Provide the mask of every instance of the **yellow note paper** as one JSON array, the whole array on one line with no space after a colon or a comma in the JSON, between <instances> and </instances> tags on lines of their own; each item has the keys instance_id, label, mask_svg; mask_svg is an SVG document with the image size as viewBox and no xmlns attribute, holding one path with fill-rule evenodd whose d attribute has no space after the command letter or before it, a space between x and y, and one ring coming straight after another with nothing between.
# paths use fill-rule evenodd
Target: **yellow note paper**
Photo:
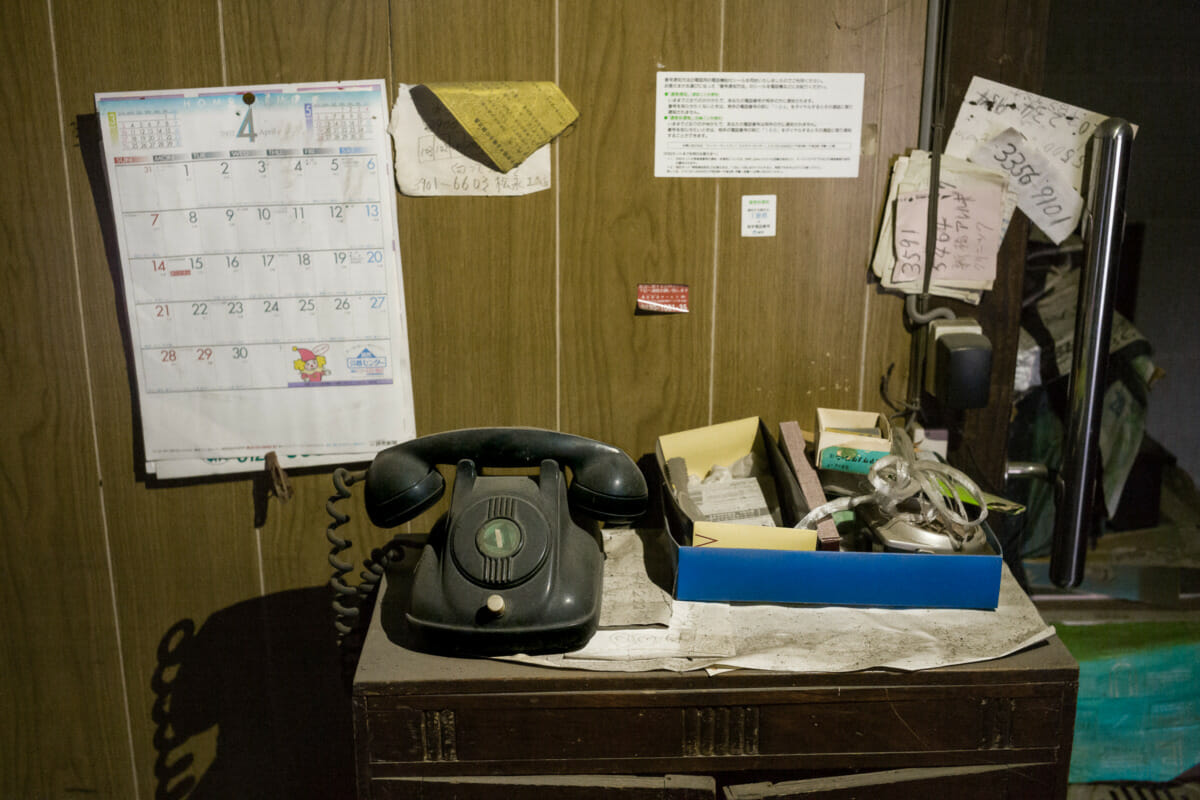
<instances>
[{"instance_id":1,"label":"yellow note paper","mask_svg":"<svg viewBox=\"0 0 1200 800\"><path fill-rule=\"evenodd\" d=\"M787 550L794 551L811 551L816 549L817 535L814 530L806 530L787 527L771 527L722 523L696 522L693 531L693 547Z\"/></svg>"},{"instance_id":2,"label":"yellow note paper","mask_svg":"<svg viewBox=\"0 0 1200 800\"><path fill-rule=\"evenodd\" d=\"M535 151L556 137L579 117L579 112L554 82L508 82L433 83L425 84L487 155L501 172L507 172L521 163Z\"/></svg>"}]
</instances>

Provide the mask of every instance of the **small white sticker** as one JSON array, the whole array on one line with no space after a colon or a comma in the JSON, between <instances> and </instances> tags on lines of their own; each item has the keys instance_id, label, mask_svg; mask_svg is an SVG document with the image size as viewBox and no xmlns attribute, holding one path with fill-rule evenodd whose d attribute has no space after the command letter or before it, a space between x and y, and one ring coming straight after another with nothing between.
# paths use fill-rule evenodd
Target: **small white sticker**
<instances>
[{"instance_id":1,"label":"small white sticker","mask_svg":"<svg viewBox=\"0 0 1200 800\"><path fill-rule=\"evenodd\" d=\"M776 195L742 195L742 237L772 237L776 235Z\"/></svg>"}]
</instances>

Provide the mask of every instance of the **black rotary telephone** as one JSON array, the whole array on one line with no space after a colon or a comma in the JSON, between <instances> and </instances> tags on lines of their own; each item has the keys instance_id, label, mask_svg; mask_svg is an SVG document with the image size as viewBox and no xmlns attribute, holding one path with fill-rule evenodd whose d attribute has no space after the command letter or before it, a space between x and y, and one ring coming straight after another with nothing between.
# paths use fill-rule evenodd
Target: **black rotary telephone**
<instances>
[{"instance_id":1,"label":"black rotary telephone","mask_svg":"<svg viewBox=\"0 0 1200 800\"><path fill-rule=\"evenodd\" d=\"M366 474L365 504L371 521L382 528L400 525L433 505L444 494L445 482L436 464L457 464L450 508L435 526L412 575L411 603L406 615L410 627L429 649L462 655L562 652L579 648L589 640L598 626L604 553L595 520L627 523L645 512L648 494L644 477L630 457L617 448L578 436L534 428L482 428L451 431L411 440L379 452ZM538 475L481 475L481 468L539 468ZM563 468L571 470L569 489Z\"/></svg>"}]
</instances>

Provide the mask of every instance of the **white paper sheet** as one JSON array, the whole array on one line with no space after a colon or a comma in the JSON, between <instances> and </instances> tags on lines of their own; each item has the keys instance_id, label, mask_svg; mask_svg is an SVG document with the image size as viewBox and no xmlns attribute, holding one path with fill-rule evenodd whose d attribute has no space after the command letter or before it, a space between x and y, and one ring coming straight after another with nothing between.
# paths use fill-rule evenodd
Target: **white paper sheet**
<instances>
[{"instance_id":1,"label":"white paper sheet","mask_svg":"<svg viewBox=\"0 0 1200 800\"><path fill-rule=\"evenodd\" d=\"M1008 191L1015 196L1015 201L1031 222L1043 231L1054 243L1059 244L1069 236L1078 225L1083 207L1083 198L1072 186L1068 175L1057 167L1017 130L1008 128L975 148L970 157L971 162L1005 172L1008 177Z\"/></svg>"},{"instance_id":2,"label":"white paper sheet","mask_svg":"<svg viewBox=\"0 0 1200 800\"><path fill-rule=\"evenodd\" d=\"M945 154L994 166L1004 166L1015 179L1008 182L1009 202L1016 204L1024 189L1022 209L1054 242L1061 242L1078 224L1079 214L1071 212L1075 201L1070 194L1080 195L1088 145L1097 128L1108 116L986 79L973 76L945 146ZM1019 141L1006 132L1010 129L1019 135L1022 161L1015 163L1006 145ZM1038 174L1023 182L1019 170L1034 157L1038 155L1036 170ZM1051 214L1045 213L1045 205L1058 205L1062 210ZM993 155L1007 155L1009 160L994 161ZM1058 221L1066 216L1074 216L1073 223ZM1046 194L1045 186L1050 186L1053 196Z\"/></svg>"},{"instance_id":3,"label":"white paper sheet","mask_svg":"<svg viewBox=\"0 0 1200 800\"><path fill-rule=\"evenodd\" d=\"M147 462L172 475L207 471L204 459L254 458L274 449L280 456L362 454L411 438L415 431L384 81L372 81L96 94L123 278Z\"/></svg>"},{"instance_id":4,"label":"white paper sheet","mask_svg":"<svg viewBox=\"0 0 1200 800\"><path fill-rule=\"evenodd\" d=\"M1007 568L1003 566L998 607L994 611L966 609L906 609L674 602L670 624L655 630L602 629L584 649L563 655L513 657L509 659L553 667L621 671L708 669L711 673L736 668L806 672L839 672L881 667L915 670L994 659L1015 652L1052 636L1055 630L1046 624ZM609 538L645 536L647 532L611 531Z\"/></svg>"},{"instance_id":5,"label":"white paper sheet","mask_svg":"<svg viewBox=\"0 0 1200 800\"><path fill-rule=\"evenodd\" d=\"M146 472L162 480L171 480L211 475L228 475L252 472L262 472L266 467L266 457L261 456L223 457L196 459L171 459L155 462L146 462ZM347 465L370 462L377 454L377 449L359 453L342 453L318 455L284 455L279 458L279 465L286 471Z\"/></svg>"},{"instance_id":6,"label":"white paper sheet","mask_svg":"<svg viewBox=\"0 0 1200 800\"><path fill-rule=\"evenodd\" d=\"M1098 125L1109 117L974 75L969 85L945 147L946 154L967 160L978 146L986 143L1009 128L1017 130L1049 159L1058 164L1069 178L1075 191L1080 192L1087 146Z\"/></svg>"},{"instance_id":7,"label":"white paper sheet","mask_svg":"<svg viewBox=\"0 0 1200 800\"><path fill-rule=\"evenodd\" d=\"M898 158L893 167L888 196L872 263L872 270L885 288L896 289L912 294L920 293L923 283L910 275L898 274L897 234L896 229L897 203L901 195L929 191L931 172L930 153L916 149L911 155ZM939 180L942 190L981 190L981 184L990 184L1004 194L1000 226L1004 229L1015 207L1015 198L1011 199L1006 191L1006 178L1002 173L950 156L942 156L940 167ZM964 280L935 274L930 287L931 294L978 304L983 292L992 289L992 280ZM913 252L923 253L923 244Z\"/></svg>"},{"instance_id":8,"label":"white paper sheet","mask_svg":"<svg viewBox=\"0 0 1200 800\"><path fill-rule=\"evenodd\" d=\"M627 529L603 530L605 557L601 615L599 624L603 628L612 628L650 626L665 626L671 621L674 599L668 591L649 580L645 563L646 555L642 536L631 535Z\"/></svg>"},{"instance_id":9,"label":"white paper sheet","mask_svg":"<svg viewBox=\"0 0 1200 800\"><path fill-rule=\"evenodd\" d=\"M655 126L655 177L675 177L857 178L861 148L864 78L863 73L796 73L674 72L657 72Z\"/></svg>"},{"instance_id":10,"label":"white paper sheet","mask_svg":"<svg viewBox=\"0 0 1200 800\"><path fill-rule=\"evenodd\" d=\"M1003 189L995 184L984 181L971 181L969 185L958 188L941 190L938 195L933 274L940 278L962 281L993 282L996 274L996 260L999 247ZM919 282L923 280L930 190L900 193L897 197L895 242L897 262L892 275L893 282Z\"/></svg>"}]
</instances>

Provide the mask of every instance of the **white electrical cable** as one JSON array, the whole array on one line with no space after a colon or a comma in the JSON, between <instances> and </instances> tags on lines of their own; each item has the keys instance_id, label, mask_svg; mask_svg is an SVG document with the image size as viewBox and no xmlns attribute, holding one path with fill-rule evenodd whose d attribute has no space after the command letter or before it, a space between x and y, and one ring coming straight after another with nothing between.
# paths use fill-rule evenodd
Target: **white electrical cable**
<instances>
[{"instance_id":1,"label":"white electrical cable","mask_svg":"<svg viewBox=\"0 0 1200 800\"><path fill-rule=\"evenodd\" d=\"M821 505L809 512L795 527L801 529L812 529L816 522L838 511L846 510L868 502L877 504L881 512L890 517L900 517L915 524L925 525L939 518L949 531L956 525L969 529L981 524L987 517L987 504L981 489L964 473L942 462L917 458L911 439L903 428L895 427L892 434L892 453L876 461L867 475L873 492L853 497L844 497ZM920 512L900 512L899 504L914 497L920 506ZM978 515L973 518L967 517L970 504L978 508Z\"/></svg>"}]
</instances>

